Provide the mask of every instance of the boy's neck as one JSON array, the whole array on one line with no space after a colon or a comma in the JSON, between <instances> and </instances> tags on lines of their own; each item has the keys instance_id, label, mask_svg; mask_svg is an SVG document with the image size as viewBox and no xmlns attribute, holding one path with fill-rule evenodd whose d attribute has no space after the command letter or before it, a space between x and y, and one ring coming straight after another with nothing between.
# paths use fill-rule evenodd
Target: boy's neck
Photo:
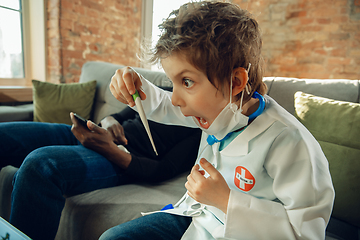
<instances>
[{"instance_id":1,"label":"boy's neck","mask_svg":"<svg viewBox=\"0 0 360 240\"><path fill-rule=\"evenodd\" d=\"M247 116L249 116L257 110L259 106L259 100L254 98L252 98L244 104L243 105L242 107L243 111L242 113Z\"/></svg>"}]
</instances>

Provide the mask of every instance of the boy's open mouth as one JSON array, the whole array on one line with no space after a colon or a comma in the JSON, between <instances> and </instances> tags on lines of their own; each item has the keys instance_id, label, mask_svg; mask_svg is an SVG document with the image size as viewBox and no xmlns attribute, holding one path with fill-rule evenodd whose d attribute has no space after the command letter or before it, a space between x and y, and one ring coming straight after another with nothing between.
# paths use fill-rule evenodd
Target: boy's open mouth
<instances>
[{"instance_id":1,"label":"boy's open mouth","mask_svg":"<svg viewBox=\"0 0 360 240\"><path fill-rule=\"evenodd\" d=\"M196 117L195 117L198 121L201 127L205 129L207 129L211 126L210 125L204 118Z\"/></svg>"}]
</instances>

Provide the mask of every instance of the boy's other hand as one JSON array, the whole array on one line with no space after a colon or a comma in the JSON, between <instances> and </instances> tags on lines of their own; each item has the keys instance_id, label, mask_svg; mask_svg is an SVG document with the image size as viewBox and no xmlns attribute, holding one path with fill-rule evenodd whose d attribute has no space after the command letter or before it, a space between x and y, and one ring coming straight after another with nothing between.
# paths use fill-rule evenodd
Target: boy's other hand
<instances>
[{"instance_id":1,"label":"boy's other hand","mask_svg":"<svg viewBox=\"0 0 360 240\"><path fill-rule=\"evenodd\" d=\"M225 213L227 212L227 207L230 194L230 189L227 184L225 180L218 170L217 170L206 160L203 157L200 161L201 167L211 176L206 177L204 176L205 172L202 170L200 170L200 166L197 164L192 168L191 172L187 178L188 181L185 183L185 187L187 188L189 196L195 200L201 203L217 207Z\"/></svg>"},{"instance_id":2,"label":"boy's other hand","mask_svg":"<svg viewBox=\"0 0 360 240\"><path fill-rule=\"evenodd\" d=\"M125 67L116 71L111 80L110 86L110 90L114 97L122 103L127 104L131 107L136 106L132 96L137 89L141 98L143 101L146 97L145 93L141 89L142 84L141 80L142 76L140 75L134 70L130 67Z\"/></svg>"}]
</instances>

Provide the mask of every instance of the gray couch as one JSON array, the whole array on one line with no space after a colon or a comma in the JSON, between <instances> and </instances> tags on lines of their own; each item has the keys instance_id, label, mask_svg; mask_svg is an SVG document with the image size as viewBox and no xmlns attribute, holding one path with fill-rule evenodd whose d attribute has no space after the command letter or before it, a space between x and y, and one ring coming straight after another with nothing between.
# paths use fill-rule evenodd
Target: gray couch
<instances>
[{"instance_id":1,"label":"gray couch","mask_svg":"<svg viewBox=\"0 0 360 240\"><path fill-rule=\"evenodd\" d=\"M62 214L59 228L56 239L61 240L98 239L102 232L109 228L140 216L140 212L157 210L170 203L176 202L185 192L184 184L186 180L186 174L156 185L145 184L139 185L133 184L98 190L80 195L68 198ZM272 77L267 77L263 78L269 89L268 94L291 113L294 113L294 92L300 91L319 96L340 100L359 103L359 80L333 80L303 79ZM111 94L108 87L110 80L116 69L120 68L120 65L102 62L89 62L83 65L80 82L85 82L97 79L97 91L94 102L92 120L98 122L107 115L118 112L126 106L116 100ZM357 227L332 217L328 227L327 239L360 239L360 232ZM32 104L28 106L0 108L0 121L25 120L32 120ZM136 68L139 73L159 86L171 86L169 82L163 73Z\"/></svg>"}]
</instances>

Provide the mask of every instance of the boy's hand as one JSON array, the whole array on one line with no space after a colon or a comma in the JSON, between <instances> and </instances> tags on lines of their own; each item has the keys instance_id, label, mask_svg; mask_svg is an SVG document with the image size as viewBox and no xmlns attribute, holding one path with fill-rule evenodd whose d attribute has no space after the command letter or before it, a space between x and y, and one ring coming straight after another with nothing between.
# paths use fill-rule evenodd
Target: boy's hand
<instances>
[{"instance_id":1,"label":"boy's hand","mask_svg":"<svg viewBox=\"0 0 360 240\"><path fill-rule=\"evenodd\" d=\"M114 141L116 144L127 145L128 141L125 136L124 129L120 123L114 118L111 116L107 116L109 117L105 117L101 122L101 126L112 134Z\"/></svg>"},{"instance_id":2,"label":"boy's hand","mask_svg":"<svg viewBox=\"0 0 360 240\"><path fill-rule=\"evenodd\" d=\"M197 164L193 167L190 174L187 178L188 181L185 183L185 187L187 188L189 196L195 200L201 203L217 207L225 213L227 212L227 207L230 193L230 189L222 175L207 161L203 157L200 161L201 166L210 176L207 178L204 177L205 172L203 170L199 170L199 165Z\"/></svg>"},{"instance_id":3,"label":"boy's hand","mask_svg":"<svg viewBox=\"0 0 360 240\"><path fill-rule=\"evenodd\" d=\"M140 75L134 70L130 67L126 67L121 69L117 69L111 80L110 86L110 90L114 97L122 103L127 104L131 107L136 106L132 96L137 89L142 100L146 99L146 95L141 89L141 84L142 86L141 80L142 76Z\"/></svg>"}]
</instances>

